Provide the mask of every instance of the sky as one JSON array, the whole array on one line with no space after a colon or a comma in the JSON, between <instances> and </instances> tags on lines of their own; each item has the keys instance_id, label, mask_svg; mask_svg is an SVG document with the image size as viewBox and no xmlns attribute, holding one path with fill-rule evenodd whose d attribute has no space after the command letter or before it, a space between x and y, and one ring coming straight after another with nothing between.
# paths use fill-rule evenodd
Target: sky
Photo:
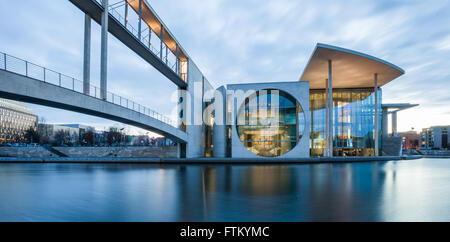
<instances>
[{"instance_id":1,"label":"sky","mask_svg":"<svg viewBox=\"0 0 450 242\"><path fill-rule=\"evenodd\" d=\"M240 1L222 0L147 0L210 82L216 87L233 83L298 81L317 42L329 44L362 52L388 61L404 69L407 73L383 87L383 103L417 103L419 107L403 111L398 114L398 131L409 131L412 127L416 130L435 125L450 125L450 1L383 0L379 1L352 0L348 1L325 0L313 1L289 0L244 0ZM67 0L23 0L19 1L0 1L0 51L29 61L82 80L84 13ZM108 52L108 91L128 98L168 116L175 115L173 111L176 105L170 97L176 86L111 35L109 35ZM111 126L122 126L116 122L81 114L30 104L30 108L49 123L79 123L91 125L101 129ZM91 83L99 87L100 51L100 26L93 21L92 29L91 74ZM143 134L144 130L128 127L129 131ZM120 0L110 0L111 5Z\"/></svg>"}]
</instances>

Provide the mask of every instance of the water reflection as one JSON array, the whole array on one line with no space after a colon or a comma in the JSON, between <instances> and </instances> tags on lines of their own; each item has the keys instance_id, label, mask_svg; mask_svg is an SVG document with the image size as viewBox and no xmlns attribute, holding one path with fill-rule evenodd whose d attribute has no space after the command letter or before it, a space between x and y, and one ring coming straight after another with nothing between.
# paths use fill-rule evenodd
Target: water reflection
<instances>
[{"instance_id":1,"label":"water reflection","mask_svg":"<svg viewBox=\"0 0 450 242\"><path fill-rule=\"evenodd\" d=\"M450 194L450 163L446 160L423 160L388 162L339 164L298 165L290 166L228 166L224 165L210 166L191 165L181 166L98 164L0 164L0 221L422 221L439 220L448 221L450 217L450 203L447 198Z\"/></svg>"}]
</instances>

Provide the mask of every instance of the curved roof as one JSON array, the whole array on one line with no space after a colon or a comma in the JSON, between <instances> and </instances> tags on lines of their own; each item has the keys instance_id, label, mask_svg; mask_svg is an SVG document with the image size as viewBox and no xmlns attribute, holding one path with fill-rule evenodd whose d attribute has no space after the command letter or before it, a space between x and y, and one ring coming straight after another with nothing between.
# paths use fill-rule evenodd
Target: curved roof
<instances>
[{"instance_id":1,"label":"curved roof","mask_svg":"<svg viewBox=\"0 0 450 242\"><path fill-rule=\"evenodd\" d=\"M310 85L310 89L324 89L328 78L328 60L332 60L332 80L333 88L353 88L374 87L374 73L378 74L378 85L382 86L397 78L406 72L399 67L386 61L363 53L335 46L318 43L299 81L309 81Z\"/></svg>"}]
</instances>

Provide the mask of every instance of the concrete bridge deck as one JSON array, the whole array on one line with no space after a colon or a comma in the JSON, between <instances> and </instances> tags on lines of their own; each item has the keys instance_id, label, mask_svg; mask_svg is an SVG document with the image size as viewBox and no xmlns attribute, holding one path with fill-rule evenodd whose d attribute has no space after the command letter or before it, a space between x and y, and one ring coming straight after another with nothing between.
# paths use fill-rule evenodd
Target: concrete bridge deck
<instances>
[{"instance_id":1,"label":"concrete bridge deck","mask_svg":"<svg viewBox=\"0 0 450 242\"><path fill-rule=\"evenodd\" d=\"M5 70L0 69L0 97L18 101L26 102L91 115L131 125L160 134L176 142L183 143L187 143L187 134L181 130L173 126L158 119L132 109L94 97L66 88L53 84Z\"/></svg>"}]
</instances>

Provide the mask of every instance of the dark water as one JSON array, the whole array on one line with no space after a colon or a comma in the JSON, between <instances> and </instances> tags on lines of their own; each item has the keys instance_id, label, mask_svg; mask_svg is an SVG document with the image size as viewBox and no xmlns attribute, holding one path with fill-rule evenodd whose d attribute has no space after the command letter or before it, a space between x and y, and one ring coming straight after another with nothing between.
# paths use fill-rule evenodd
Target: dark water
<instances>
[{"instance_id":1,"label":"dark water","mask_svg":"<svg viewBox=\"0 0 450 242\"><path fill-rule=\"evenodd\" d=\"M227 166L223 165L211 166L172 166L120 164L0 164L0 221L450 221L450 159L423 159L419 160L367 163L272 166Z\"/></svg>"}]
</instances>

